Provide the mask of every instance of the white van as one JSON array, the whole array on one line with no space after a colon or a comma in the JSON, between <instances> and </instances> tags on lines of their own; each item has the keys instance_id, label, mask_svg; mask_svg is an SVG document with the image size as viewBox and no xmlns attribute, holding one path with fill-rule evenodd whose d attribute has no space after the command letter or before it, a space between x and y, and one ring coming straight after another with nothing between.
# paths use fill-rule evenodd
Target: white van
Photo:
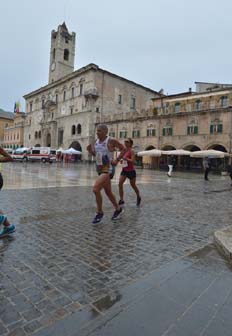
<instances>
[{"instance_id":1,"label":"white van","mask_svg":"<svg viewBox=\"0 0 232 336\"><path fill-rule=\"evenodd\" d=\"M32 161L43 162L43 163L47 162L52 163L52 162L56 162L56 150L49 147L34 147L26 154L27 161Z\"/></svg>"},{"instance_id":2,"label":"white van","mask_svg":"<svg viewBox=\"0 0 232 336\"><path fill-rule=\"evenodd\" d=\"M27 161L27 155L30 151L30 148L22 147L20 147L13 151L13 153L11 155L13 159L13 160L23 162L23 161Z\"/></svg>"}]
</instances>

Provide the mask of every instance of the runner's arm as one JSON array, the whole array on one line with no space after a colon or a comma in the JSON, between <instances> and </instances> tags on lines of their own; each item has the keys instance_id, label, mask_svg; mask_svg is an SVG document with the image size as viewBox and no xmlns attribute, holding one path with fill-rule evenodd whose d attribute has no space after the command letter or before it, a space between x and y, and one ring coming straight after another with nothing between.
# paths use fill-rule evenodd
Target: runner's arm
<instances>
[{"instance_id":1,"label":"runner's arm","mask_svg":"<svg viewBox=\"0 0 232 336\"><path fill-rule=\"evenodd\" d=\"M121 144L118 140L112 138L111 140L110 138L110 142L109 144L112 150L113 148L113 150L117 149L121 152L120 153L116 160L113 160L112 163L114 165L116 165L123 157L126 151L126 150L125 146Z\"/></svg>"},{"instance_id":2,"label":"runner's arm","mask_svg":"<svg viewBox=\"0 0 232 336\"><path fill-rule=\"evenodd\" d=\"M89 144L86 149L87 149L87 150L91 155L95 156L96 155L95 150L92 144Z\"/></svg>"},{"instance_id":3,"label":"runner's arm","mask_svg":"<svg viewBox=\"0 0 232 336\"><path fill-rule=\"evenodd\" d=\"M0 145L0 155L2 155L2 157L0 157L0 162L8 162L13 161L13 159Z\"/></svg>"}]
</instances>

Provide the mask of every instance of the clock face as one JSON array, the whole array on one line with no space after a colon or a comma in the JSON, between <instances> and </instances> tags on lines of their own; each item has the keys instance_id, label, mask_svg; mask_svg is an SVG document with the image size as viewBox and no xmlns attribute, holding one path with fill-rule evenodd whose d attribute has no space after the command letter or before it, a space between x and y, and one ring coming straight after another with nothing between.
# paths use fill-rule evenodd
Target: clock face
<instances>
[{"instance_id":1,"label":"clock face","mask_svg":"<svg viewBox=\"0 0 232 336\"><path fill-rule=\"evenodd\" d=\"M56 66L56 63L54 61L51 65L51 70L54 71Z\"/></svg>"},{"instance_id":2,"label":"clock face","mask_svg":"<svg viewBox=\"0 0 232 336\"><path fill-rule=\"evenodd\" d=\"M61 110L61 114L64 115L66 113L66 109L65 106L62 106Z\"/></svg>"}]
</instances>

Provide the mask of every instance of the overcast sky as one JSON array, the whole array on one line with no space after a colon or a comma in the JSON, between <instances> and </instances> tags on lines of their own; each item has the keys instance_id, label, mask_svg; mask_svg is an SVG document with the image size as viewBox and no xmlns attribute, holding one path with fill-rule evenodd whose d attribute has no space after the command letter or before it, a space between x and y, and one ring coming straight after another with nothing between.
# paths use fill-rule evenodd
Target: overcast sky
<instances>
[{"instance_id":1,"label":"overcast sky","mask_svg":"<svg viewBox=\"0 0 232 336\"><path fill-rule=\"evenodd\" d=\"M70 32L76 32L76 47L75 70L90 63L94 63L107 70L146 86L158 91L163 88L165 93L174 93L186 90L190 87L195 88L194 81L231 83L232 65L232 0L215 1L211 0L145 0L141 1L135 0L38 0L0 0L0 21L1 41L0 64L0 108L9 111L13 111L15 101L20 100L24 110L24 100L22 96L48 83L48 76L50 45L50 34L52 29L56 29L64 20Z\"/></svg>"}]
</instances>

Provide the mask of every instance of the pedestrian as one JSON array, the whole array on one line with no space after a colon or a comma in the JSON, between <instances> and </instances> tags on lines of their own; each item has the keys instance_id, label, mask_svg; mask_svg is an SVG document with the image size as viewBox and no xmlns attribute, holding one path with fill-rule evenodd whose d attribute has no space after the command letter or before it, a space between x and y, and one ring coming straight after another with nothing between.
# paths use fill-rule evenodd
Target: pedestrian
<instances>
[{"instance_id":1,"label":"pedestrian","mask_svg":"<svg viewBox=\"0 0 232 336\"><path fill-rule=\"evenodd\" d=\"M232 164L228 164L227 169L229 175L231 180L231 187L232 185Z\"/></svg>"},{"instance_id":2,"label":"pedestrian","mask_svg":"<svg viewBox=\"0 0 232 336\"><path fill-rule=\"evenodd\" d=\"M137 198L136 205L139 206L141 202L141 198L139 190L136 184L136 173L134 165L135 157L135 156L134 152L132 148L133 144L133 139L129 138L124 141L124 142L126 150L121 161L122 165L122 169L119 180L119 197L120 195L119 205L124 205L124 196L123 185L127 178L129 179L131 187L132 187L136 194Z\"/></svg>"},{"instance_id":3,"label":"pedestrian","mask_svg":"<svg viewBox=\"0 0 232 336\"><path fill-rule=\"evenodd\" d=\"M0 232L0 238L3 238L8 236L12 233L15 232L15 225L9 223L9 222L6 216L1 210L0 213L0 227L3 226L3 228ZM0 146L0 162L8 162L13 161L12 157ZM0 174L0 189L1 191L3 184L3 180L1 172Z\"/></svg>"},{"instance_id":4,"label":"pedestrian","mask_svg":"<svg viewBox=\"0 0 232 336\"><path fill-rule=\"evenodd\" d=\"M167 160L167 162L169 170L167 174L170 178L172 175L173 168L175 163L175 157L172 155L168 155Z\"/></svg>"},{"instance_id":5,"label":"pedestrian","mask_svg":"<svg viewBox=\"0 0 232 336\"><path fill-rule=\"evenodd\" d=\"M211 169L211 165L210 160L208 157L204 157L202 162L204 170L204 178L207 182L208 180L209 182L208 175Z\"/></svg>"},{"instance_id":6,"label":"pedestrian","mask_svg":"<svg viewBox=\"0 0 232 336\"><path fill-rule=\"evenodd\" d=\"M96 129L97 139L93 147L90 143L87 147L87 151L91 154L96 157L96 169L99 176L96 180L93 189L93 193L95 194L97 207L97 211L92 223L95 224L99 223L102 219L104 215L103 210L103 203L102 199L101 190L104 189L105 193L113 205L115 210L111 219L115 220L119 219L123 211L123 210L118 204L115 196L112 191L111 184L111 179L113 178L116 166L123 156L125 151L125 147L117 140L108 136L108 127L104 124L99 124ZM116 149L120 150L120 155L115 161L113 158L113 154Z\"/></svg>"}]
</instances>

